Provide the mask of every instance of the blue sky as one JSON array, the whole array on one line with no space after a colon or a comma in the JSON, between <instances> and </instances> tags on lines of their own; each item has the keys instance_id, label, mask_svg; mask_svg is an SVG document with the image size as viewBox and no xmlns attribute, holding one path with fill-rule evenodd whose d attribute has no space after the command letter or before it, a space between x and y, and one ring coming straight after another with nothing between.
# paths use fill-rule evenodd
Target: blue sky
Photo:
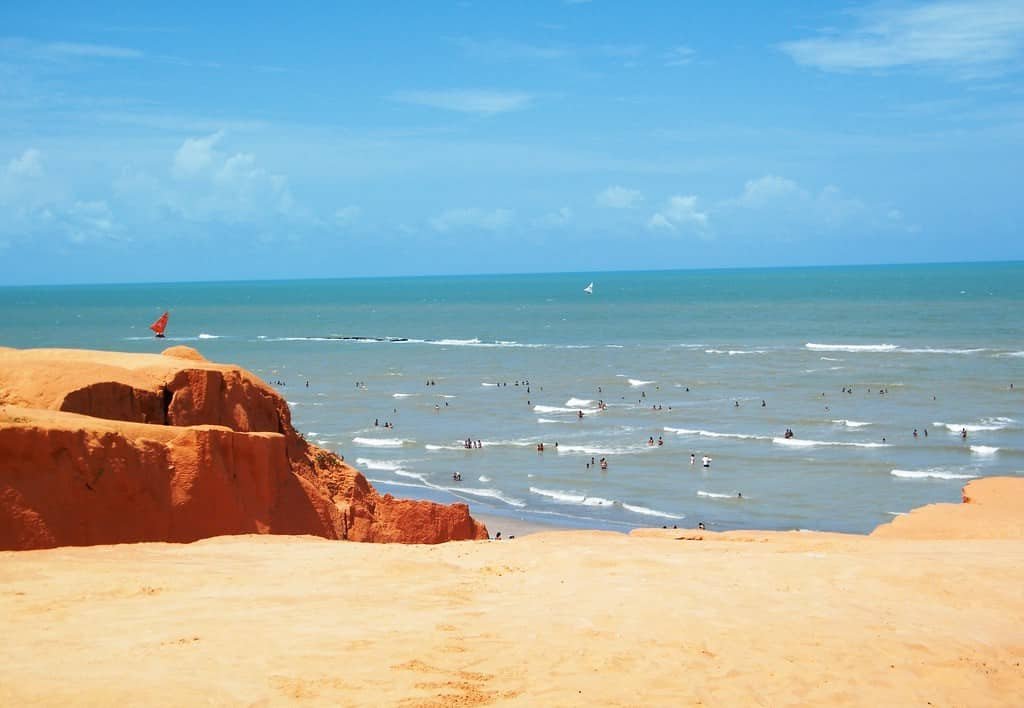
<instances>
[{"instance_id":1,"label":"blue sky","mask_svg":"<svg viewBox=\"0 0 1024 708\"><path fill-rule=\"evenodd\" d=\"M813 2L437 2L249 3L214 9L207 3L3 3L0 12L0 284L61 283L720 267L1024 259L1024 0L858 4Z\"/></svg>"}]
</instances>

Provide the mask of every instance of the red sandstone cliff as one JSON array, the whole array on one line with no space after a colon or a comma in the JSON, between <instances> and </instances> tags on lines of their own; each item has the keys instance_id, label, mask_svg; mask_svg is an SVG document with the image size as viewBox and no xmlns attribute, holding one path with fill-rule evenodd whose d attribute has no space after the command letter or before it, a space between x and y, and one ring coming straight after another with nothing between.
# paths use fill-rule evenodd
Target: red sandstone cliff
<instances>
[{"instance_id":1,"label":"red sandstone cliff","mask_svg":"<svg viewBox=\"0 0 1024 708\"><path fill-rule=\"evenodd\" d=\"M248 533L306 534L357 541L424 543L487 538L486 527L472 519L466 506L404 500L378 494L361 474L332 453L308 444L293 429L287 404L274 390L248 372L232 366L210 363L187 347L173 347L160 355L64 350L19 350L0 348L0 550L143 541L186 542L213 535Z\"/></svg>"}]
</instances>

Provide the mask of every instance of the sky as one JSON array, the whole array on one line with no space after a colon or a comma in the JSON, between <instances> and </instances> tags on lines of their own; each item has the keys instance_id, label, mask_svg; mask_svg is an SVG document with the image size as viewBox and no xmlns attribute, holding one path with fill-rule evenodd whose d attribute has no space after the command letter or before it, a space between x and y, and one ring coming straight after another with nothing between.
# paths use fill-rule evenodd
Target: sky
<instances>
[{"instance_id":1,"label":"sky","mask_svg":"<svg viewBox=\"0 0 1024 708\"><path fill-rule=\"evenodd\" d=\"M0 285L782 266L1024 259L1024 0L855 3L806 2L620 2L589 0L271 3L56 3L0 3Z\"/></svg>"}]
</instances>

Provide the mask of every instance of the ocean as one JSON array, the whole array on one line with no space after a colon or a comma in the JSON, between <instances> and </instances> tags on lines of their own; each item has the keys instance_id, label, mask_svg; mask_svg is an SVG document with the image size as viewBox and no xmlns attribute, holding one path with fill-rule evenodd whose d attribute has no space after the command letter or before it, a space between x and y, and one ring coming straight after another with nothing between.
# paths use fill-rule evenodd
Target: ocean
<instances>
[{"instance_id":1,"label":"ocean","mask_svg":"<svg viewBox=\"0 0 1024 708\"><path fill-rule=\"evenodd\" d=\"M566 526L623 530L640 526L827 530L863 533L923 503L959 501L961 487L972 477L1021 474L1024 469L1024 263L1007 263L512 275L0 288L0 346L80 348L148 352L186 343L213 361L236 363L275 385L289 403L297 429L310 441L341 454L381 490L394 496L465 502L476 512ZM165 310L171 311L166 340L155 340L146 327Z\"/></svg>"}]
</instances>

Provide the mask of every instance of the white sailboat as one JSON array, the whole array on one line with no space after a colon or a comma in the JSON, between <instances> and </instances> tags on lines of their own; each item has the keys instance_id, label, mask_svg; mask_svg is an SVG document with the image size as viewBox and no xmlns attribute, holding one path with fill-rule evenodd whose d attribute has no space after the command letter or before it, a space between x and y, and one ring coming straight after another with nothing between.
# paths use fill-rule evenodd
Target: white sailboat
<instances>
[{"instance_id":1,"label":"white sailboat","mask_svg":"<svg viewBox=\"0 0 1024 708\"><path fill-rule=\"evenodd\" d=\"M583 289L585 293L589 294L593 294L593 287L594 285L592 281L590 284Z\"/></svg>"}]
</instances>

